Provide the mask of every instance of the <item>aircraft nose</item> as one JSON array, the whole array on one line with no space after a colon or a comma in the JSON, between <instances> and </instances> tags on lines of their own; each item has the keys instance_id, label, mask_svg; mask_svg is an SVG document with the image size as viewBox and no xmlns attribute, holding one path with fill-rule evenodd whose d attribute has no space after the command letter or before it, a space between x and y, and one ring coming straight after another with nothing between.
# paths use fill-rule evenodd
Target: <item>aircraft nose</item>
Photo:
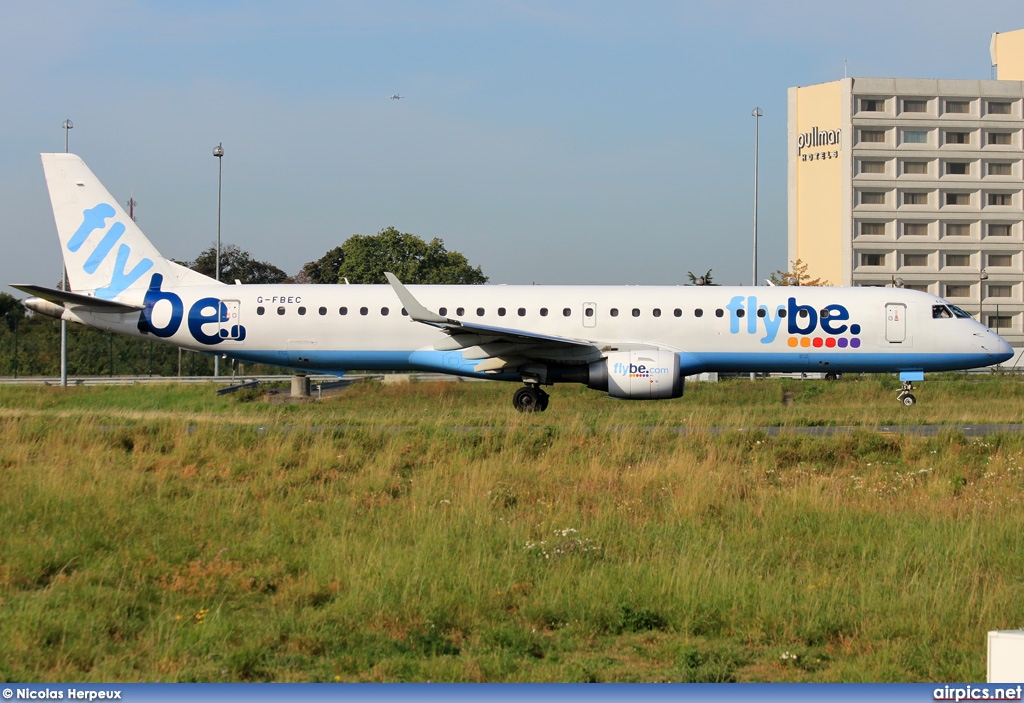
<instances>
[{"instance_id":1,"label":"aircraft nose","mask_svg":"<svg viewBox=\"0 0 1024 703\"><path fill-rule=\"evenodd\" d=\"M995 363L1000 363L1013 357L1015 354L1014 350L1008 342L999 335L988 329L982 343L982 347L990 354L999 360Z\"/></svg>"}]
</instances>

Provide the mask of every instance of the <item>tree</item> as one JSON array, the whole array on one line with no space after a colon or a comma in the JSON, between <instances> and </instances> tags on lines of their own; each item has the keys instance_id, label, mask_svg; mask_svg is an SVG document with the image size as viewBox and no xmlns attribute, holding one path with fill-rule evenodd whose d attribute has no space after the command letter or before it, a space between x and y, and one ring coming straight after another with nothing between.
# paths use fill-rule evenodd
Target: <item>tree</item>
<instances>
[{"instance_id":1,"label":"tree","mask_svg":"<svg viewBox=\"0 0 1024 703\"><path fill-rule=\"evenodd\" d=\"M429 243L414 235L400 232L393 227L388 227L376 235L353 235L342 246L342 260L338 269L337 282L346 279L353 284L382 284L387 282L383 272L393 272L403 283L420 284L480 284L488 281L479 267L473 268L462 253L446 251L442 239L434 238Z\"/></svg>"},{"instance_id":2,"label":"tree","mask_svg":"<svg viewBox=\"0 0 1024 703\"><path fill-rule=\"evenodd\" d=\"M791 263L791 270L787 271L777 270L770 275L769 279L772 284L778 286L828 286L832 285L829 281L819 278L811 279L808 271L809 265L803 262L799 258Z\"/></svg>"},{"instance_id":3,"label":"tree","mask_svg":"<svg viewBox=\"0 0 1024 703\"><path fill-rule=\"evenodd\" d=\"M26 311L20 300L9 294L5 293L0 293L0 316L6 321L10 331L14 331L18 324L18 322L26 317Z\"/></svg>"},{"instance_id":4,"label":"tree","mask_svg":"<svg viewBox=\"0 0 1024 703\"><path fill-rule=\"evenodd\" d=\"M688 285L706 286L717 286L718 284L713 282L712 269L710 269L702 276L698 277L688 270L687 275L690 282Z\"/></svg>"},{"instance_id":5,"label":"tree","mask_svg":"<svg viewBox=\"0 0 1024 703\"><path fill-rule=\"evenodd\" d=\"M297 282L301 283L322 284L334 284L340 282L339 271L344 261L345 257L343 248L339 246L332 249L319 259L305 264L297 277Z\"/></svg>"},{"instance_id":6,"label":"tree","mask_svg":"<svg viewBox=\"0 0 1024 703\"><path fill-rule=\"evenodd\" d=\"M235 244L222 245L220 259L220 280L231 283L236 279L248 284L272 284L289 282L289 278L284 271L269 263L254 260L248 252L240 250ZM212 278L216 278L216 248L211 246L190 262L180 262L186 267Z\"/></svg>"}]
</instances>

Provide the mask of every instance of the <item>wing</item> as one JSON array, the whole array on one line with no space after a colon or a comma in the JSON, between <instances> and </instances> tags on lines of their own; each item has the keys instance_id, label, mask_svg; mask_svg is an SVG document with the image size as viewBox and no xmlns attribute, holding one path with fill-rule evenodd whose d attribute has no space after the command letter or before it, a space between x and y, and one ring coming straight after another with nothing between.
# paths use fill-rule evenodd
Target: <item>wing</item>
<instances>
[{"instance_id":1,"label":"wing","mask_svg":"<svg viewBox=\"0 0 1024 703\"><path fill-rule=\"evenodd\" d=\"M599 348L598 343L593 340L548 335L517 329L478 324L445 317L426 309L392 273L384 273L412 321L438 328L451 338L445 343L437 344L433 347L440 351L463 350L463 358L483 360L474 369L479 372L500 372L534 361L538 362L583 363L600 359L607 348Z\"/></svg>"}]
</instances>

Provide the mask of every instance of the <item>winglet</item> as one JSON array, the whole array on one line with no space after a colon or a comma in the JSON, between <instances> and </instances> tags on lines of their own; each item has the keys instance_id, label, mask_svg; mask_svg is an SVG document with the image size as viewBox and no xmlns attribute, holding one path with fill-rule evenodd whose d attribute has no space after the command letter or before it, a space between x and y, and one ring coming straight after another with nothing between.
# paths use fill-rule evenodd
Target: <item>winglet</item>
<instances>
[{"instance_id":1,"label":"winglet","mask_svg":"<svg viewBox=\"0 0 1024 703\"><path fill-rule=\"evenodd\" d=\"M404 307L413 321L429 323L445 323L449 322L448 318L439 315L425 308L408 290L399 280L395 275L389 272L385 272L385 276L395 291L401 302Z\"/></svg>"}]
</instances>

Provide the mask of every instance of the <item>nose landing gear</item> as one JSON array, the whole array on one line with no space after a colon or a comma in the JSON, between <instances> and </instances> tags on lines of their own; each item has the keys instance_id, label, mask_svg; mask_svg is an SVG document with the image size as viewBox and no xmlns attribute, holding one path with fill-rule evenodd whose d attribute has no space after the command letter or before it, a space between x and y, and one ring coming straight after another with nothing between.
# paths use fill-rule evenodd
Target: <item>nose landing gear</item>
<instances>
[{"instance_id":1,"label":"nose landing gear","mask_svg":"<svg viewBox=\"0 0 1024 703\"><path fill-rule=\"evenodd\" d=\"M898 402L907 407L913 406L916 402L916 398L911 392L913 388L911 381L904 381L900 392L897 397Z\"/></svg>"},{"instance_id":2,"label":"nose landing gear","mask_svg":"<svg viewBox=\"0 0 1024 703\"><path fill-rule=\"evenodd\" d=\"M518 389L513 396L513 405L518 412L542 412L547 409L549 401L549 395L535 384L531 384Z\"/></svg>"}]
</instances>

